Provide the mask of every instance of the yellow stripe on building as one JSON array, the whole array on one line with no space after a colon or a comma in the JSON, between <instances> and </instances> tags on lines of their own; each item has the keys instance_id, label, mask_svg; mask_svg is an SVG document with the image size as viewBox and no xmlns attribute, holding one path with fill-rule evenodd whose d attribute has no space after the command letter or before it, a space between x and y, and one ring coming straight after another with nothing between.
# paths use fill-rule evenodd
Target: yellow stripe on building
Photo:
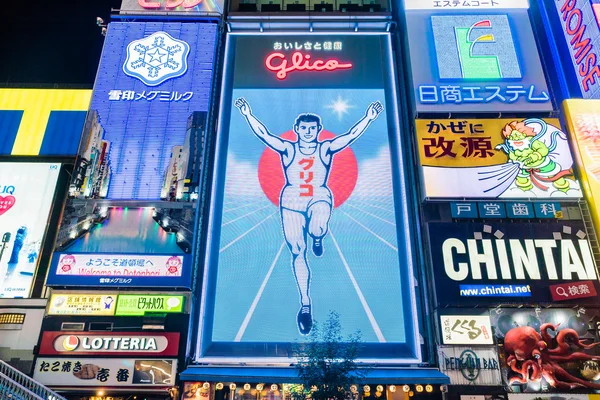
<instances>
[{"instance_id":1,"label":"yellow stripe on building","mask_svg":"<svg viewBox=\"0 0 600 400\"><path fill-rule=\"evenodd\" d=\"M87 111L90 105L92 90L39 89L0 89L0 110L23 110L23 115L11 153L13 155L38 155L42 144L45 131L51 111Z\"/></svg>"}]
</instances>

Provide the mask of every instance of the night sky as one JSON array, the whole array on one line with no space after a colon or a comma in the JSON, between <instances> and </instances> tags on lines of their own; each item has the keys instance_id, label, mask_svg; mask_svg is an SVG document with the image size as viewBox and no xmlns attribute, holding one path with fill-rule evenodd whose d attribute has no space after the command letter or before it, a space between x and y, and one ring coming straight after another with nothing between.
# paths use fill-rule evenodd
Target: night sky
<instances>
[{"instance_id":1,"label":"night sky","mask_svg":"<svg viewBox=\"0 0 600 400\"><path fill-rule=\"evenodd\" d=\"M112 8L117 9L120 5L120 0L33 0L29 2L21 1L4 1L0 10L0 87L17 87L21 85L40 87L55 84L66 86L76 85L92 88L104 39L96 23L96 17L100 16L108 23Z\"/></svg>"}]
</instances>

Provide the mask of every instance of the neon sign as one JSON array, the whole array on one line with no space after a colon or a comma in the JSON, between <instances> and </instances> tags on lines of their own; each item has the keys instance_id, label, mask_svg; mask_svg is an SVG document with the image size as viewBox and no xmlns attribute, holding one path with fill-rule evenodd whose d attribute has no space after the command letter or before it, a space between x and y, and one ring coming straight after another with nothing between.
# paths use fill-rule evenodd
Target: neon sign
<instances>
[{"instance_id":1,"label":"neon sign","mask_svg":"<svg viewBox=\"0 0 600 400\"><path fill-rule=\"evenodd\" d=\"M580 86L586 94L592 90L592 85L596 85L596 79L600 77L600 68L597 55L594 50L595 40L593 33L593 25L599 26L598 17L598 9L597 4L591 4L591 11L589 2L583 2L582 7L578 7L576 1L568 0L560 7L558 2L556 3L564 28L565 35L572 55L572 61L577 70ZM590 14L596 18L590 21ZM588 25L583 21L589 21Z\"/></svg>"},{"instance_id":2,"label":"neon sign","mask_svg":"<svg viewBox=\"0 0 600 400\"><path fill-rule=\"evenodd\" d=\"M277 52L273 52L265 59L265 66L271 71L276 72L277 79L281 80L285 79L290 72L295 71L332 71L340 69L347 69L352 68L352 63L341 63L335 59L331 59L326 61L322 60L316 60L311 63L311 55L298 52L293 52L291 59L291 64L289 64L284 54ZM273 65L272 61L275 59L279 59L282 61L277 65Z\"/></svg>"},{"instance_id":3,"label":"neon sign","mask_svg":"<svg viewBox=\"0 0 600 400\"><path fill-rule=\"evenodd\" d=\"M204 0L167 0L165 7L167 9L174 9L180 6L187 8L193 8L199 4ZM154 2L150 2L146 0L137 0L140 6L146 9L161 9L161 1Z\"/></svg>"}]
</instances>

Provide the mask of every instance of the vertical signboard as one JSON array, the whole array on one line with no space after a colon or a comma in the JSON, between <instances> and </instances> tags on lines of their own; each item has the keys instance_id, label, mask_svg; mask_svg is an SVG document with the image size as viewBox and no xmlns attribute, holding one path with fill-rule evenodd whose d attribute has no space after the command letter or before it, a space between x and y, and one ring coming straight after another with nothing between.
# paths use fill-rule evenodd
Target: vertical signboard
<instances>
[{"instance_id":1,"label":"vertical signboard","mask_svg":"<svg viewBox=\"0 0 600 400\"><path fill-rule=\"evenodd\" d=\"M599 144L600 134L600 100L567 100L563 102L564 115L567 121L571 140L575 153L579 174L582 180L585 196L588 202L597 232L600 232L600 148Z\"/></svg>"},{"instance_id":2,"label":"vertical signboard","mask_svg":"<svg viewBox=\"0 0 600 400\"><path fill-rule=\"evenodd\" d=\"M519 119L416 120L417 142L424 186L424 195L428 198L581 198L581 189L573 171L573 161L566 133L562 131L558 119L525 118Z\"/></svg>"},{"instance_id":3,"label":"vertical signboard","mask_svg":"<svg viewBox=\"0 0 600 400\"><path fill-rule=\"evenodd\" d=\"M0 298L28 297L39 262L39 257L44 240L61 164L37 163L0 163Z\"/></svg>"},{"instance_id":4,"label":"vertical signboard","mask_svg":"<svg viewBox=\"0 0 600 400\"><path fill-rule=\"evenodd\" d=\"M109 26L92 99L92 103L77 162L47 284L65 286L149 286L188 287L190 282L191 244L193 240L198 182L198 165L202 156L205 124L209 103L217 26L212 24L158 23L113 23Z\"/></svg>"},{"instance_id":5,"label":"vertical signboard","mask_svg":"<svg viewBox=\"0 0 600 400\"><path fill-rule=\"evenodd\" d=\"M199 360L249 355L254 360L289 356L290 343L306 341L312 333L313 320L325 321L330 310L339 313L344 336L360 329L365 345L360 356L398 362L420 359L412 279L411 238L407 226L408 215L402 167L391 43L389 34L230 34L228 40L214 182L203 293Z\"/></svg>"},{"instance_id":6,"label":"vertical signboard","mask_svg":"<svg viewBox=\"0 0 600 400\"><path fill-rule=\"evenodd\" d=\"M416 112L462 112L551 111L553 107L526 8L497 10L493 9L478 10L474 8L455 10L432 8L428 10L408 10L406 16Z\"/></svg>"},{"instance_id":7,"label":"vertical signboard","mask_svg":"<svg viewBox=\"0 0 600 400\"><path fill-rule=\"evenodd\" d=\"M0 89L0 155L39 156L75 156L89 105L91 97L91 90L37 89Z\"/></svg>"},{"instance_id":8,"label":"vertical signboard","mask_svg":"<svg viewBox=\"0 0 600 400\"><path fill-rule=\"evenodd\" d=\"M543 0L538 2L542 10L541 14L544 19L544 26L547 30L548 36L555 52L555 61L558 65L559 74L563 74L566 79L566 87L571 97L582 97L586 99L600 99L600 61L597 50L600 45L600 3L596 0Z\"/></svg>"}]
</instances>

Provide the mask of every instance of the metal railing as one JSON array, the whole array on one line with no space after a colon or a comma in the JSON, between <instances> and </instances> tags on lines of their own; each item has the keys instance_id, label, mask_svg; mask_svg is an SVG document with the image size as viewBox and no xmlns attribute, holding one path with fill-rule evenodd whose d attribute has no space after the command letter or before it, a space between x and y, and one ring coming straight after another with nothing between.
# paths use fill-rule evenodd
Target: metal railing
<instances>
[{"instance_id":1,"label":"metal railing","mask_svg":"<svg viewBox=\"0 0 600 400\"><path fill-rule=\"evenodd\" d=\"M0 399L13 400L45 400L26 388L20 385L13 380L0 373Z\"/></svg>"},{"instance_id":2,"label":"metal railing","mask_svg":"<svg viewBox=\"0 0 600 400\"><path fill-rule=\"evenodd\" d=\"M23 400L66 400L66 399L6 363L0 360L0 399Z\"/></svg>"}]
</instances>

